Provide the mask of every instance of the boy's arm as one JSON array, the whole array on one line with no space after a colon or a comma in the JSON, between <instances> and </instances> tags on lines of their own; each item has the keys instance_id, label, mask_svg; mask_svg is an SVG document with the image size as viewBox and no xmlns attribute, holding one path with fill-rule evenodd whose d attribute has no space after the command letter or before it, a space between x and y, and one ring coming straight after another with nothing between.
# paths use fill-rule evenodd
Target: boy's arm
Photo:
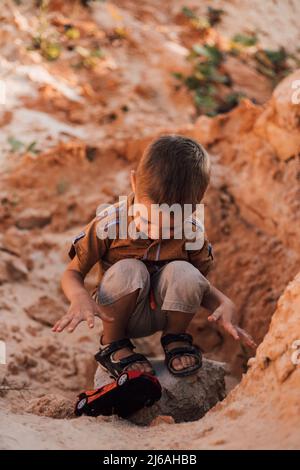
<instances>
[{"instance_id":1,"label":"boy's arm","mask_svg":"<svg viewBox=\"0 0 300 470\"><path fill-rule=\"evenodd\" d=\"M53 327L53 332L60 332L66 328L71 332L75 329L80 322L86 320L91 329L94 325L94 317L98 316L106 321L113 321L100 310L100 306L92 299L84 285L84 279L87 274L96 263L100 261L107 249L106 240L98 237L98 227L102 228L102 224L106 224L106 219L101 217L97 217L92 220L74 240L70 250L69 255L72 260L68 265L62 277L62 288L71 305L68 311Z\"/></svg>"},{"instance_id":2,"label":"boy's arm","mask_svg":"<svg viewBox=\"0 0 300 470\"><path fill-rule=\"evenodd\" d=\"M236 340L240 340L248 346L252 348L256 347L255 343L251 336L244 330L235 324L236 316L236 309L235 305L229 298L216 288L211 285L209 291L205 294L201 305L212 313L208 318L209 321L214 322L221 326L226 331Z\"/></svg>"},{"instance_id":3,"label":"boy's arm","mask_svg":"<svg viewBox=\"0 0 300 470\"><path fill-rule=\"evenodd\" d=\"M81 321L87 321L89 327L94 328L94 319L96 315L103 320L111 322L113 320L102 312L99 305L93 300L84 285L84 277L79 268L79 263L76 255L69 264L62 277L61 285L63 290L71 305L67 313L58 321L57 321L52 330L54 332L62 332L67 326L68 332L72 332Z\"/></svg>"},{"instance_id":4,"label":"boy's arm","mask_svg":"<svg viewBox=\"0 0 300 470\"><path fill-rule=\"evenodd\" d=\"M217 289L210 284L210 289L204 296L202 303L203 307L210 311L211 314L208 318L209 321L213 322L222 327L236 340L240 340L248 346L255 348L256 344L248 333L235 324L236 312L236 308L234 303L230 299ZM213 260L212 247L206 238L204 238L204 243L201 249L189 251L189 260L205 277L212 266Z\"/></svg>"},{"instance_id":5,"label":"boy's arm","mask_svg":"<svg viewBox=\"0 0 300 470\"><path fill-rule=\"evenodd\" d=\"M65 295L70 302L70 307L68 311L54 326L52 330L56 333L59 333L68 327L68 331L71 333L76 328L79 323L86 320L90 328L94 328L95 316L99 317L103 320L110 322L114 320L101 311L99 306L92 298L84 286L84 277L79 268L79 263L76 255L69 264L62 277L61 285Z\"/></svg>"}]
</instances>

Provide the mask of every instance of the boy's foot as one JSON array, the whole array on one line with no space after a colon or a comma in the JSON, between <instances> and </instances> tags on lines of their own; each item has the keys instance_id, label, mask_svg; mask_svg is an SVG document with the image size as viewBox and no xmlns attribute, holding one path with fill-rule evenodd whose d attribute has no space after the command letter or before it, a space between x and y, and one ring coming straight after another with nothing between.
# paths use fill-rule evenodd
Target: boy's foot
<instances>
[{"instance_id":1,"label":"boy's foot","mask_svg":"<svg viewBox=\"0 0 300 470\"><path fill-rule=\"evenodd\" d=\"M161 339L161 343L165 352L166 358L164 359L169 370L173 375L184 376L191 375L202 366L202 356L201 352L197 346L193 345L192 340L192 336L183 332L182 334L165 334Z\"/></svg>"},{"instance_id":2,"label":"boy's foot","mask_svg":"<svg viewBox=\"0 0 300 470\"><path fill-rule=\"evenodd\" d=\"M153 373L153 369L148 361L144 361L146 362L135 362L130 365L125 369L128 370L137 370L141 372L152 373ZM132 349L128 348L129 347L125 347L113 353L113 359L117 361L121 359L126 358L132 355L133 354Z\"/></svg>"},{"instance_id":3,"label":"boy's foot","mask_svg":"<svg viewBox=\"0 0 300 470\"><path fill-rule=\"evenodd\" d=\"M96 360L115 378L122 372L126 370L137 370L141 372L150 373L155 374L151 364L144 355L135 353L133 352L134 346L129 339L124 339L114 341L99 350L99 351L95 356Z\"/></svg>"},{"instance_id":4,"label":"boy's foot","mask_svg":"<svg viewBox=\"0 0 300 470\"><path fill-rule=\"evenodd\" d=\"M179 371L192 366L196 363L196 361L195 357L189 355L185 355L183 354L182 356L178 356L174 358L171 362L172 366L174 369ZM187 342L181 341L173 341L175 342L170 342L167 347L167 350L170 351L178 347L187 346L188 344Z\"/></svg>"}]
</instances>

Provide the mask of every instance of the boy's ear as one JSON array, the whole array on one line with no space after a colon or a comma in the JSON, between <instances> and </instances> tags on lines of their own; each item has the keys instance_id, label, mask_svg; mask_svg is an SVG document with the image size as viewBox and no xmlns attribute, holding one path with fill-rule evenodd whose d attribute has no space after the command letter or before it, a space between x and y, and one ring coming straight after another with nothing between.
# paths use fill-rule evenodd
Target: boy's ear
<instances>
[{"instance_id":1,"label":"boy's ear","mask_svg":"<svg viewBox=\"0 0 300 470\"><path fill-rule=\"evenodd\" d=\"M131 170L130 176L131 182L131 186L134 193L136 190L136 174L135 170Z\"/></svg>"}]
</instances>

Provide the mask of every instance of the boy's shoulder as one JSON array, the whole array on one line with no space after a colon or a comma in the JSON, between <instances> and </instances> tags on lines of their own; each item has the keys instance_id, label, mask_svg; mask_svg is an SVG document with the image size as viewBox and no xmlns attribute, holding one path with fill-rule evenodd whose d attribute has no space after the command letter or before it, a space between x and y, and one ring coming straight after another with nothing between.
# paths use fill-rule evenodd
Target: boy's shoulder
<instances>
[{"instance_id":1,"label":"boy's shoulder","mask_svg":"<svg viewBox=\"0 0 300 470\"><path fill-rule=\"evenodd\" d=\"M96 224L96 232L98 237L101 238L103 234L106 239L108 232L114 232L114 237L117 237L119 229L119 225L125 221L127 223L128 214L128 210L129 206L131 206L133 198L131 194L128 196L124 197L114 204L102 206L101 204L97 209L96 216L93 222Z\"/></svg>"},{"instance_id":2,"label":"boy's shoulder","mask_svg":"<svg viewBox=\"0 0 300 470\"><path fill-rule=\"evenodd\" d=\"M69 253L70 258L74 257L76 253L78 254L80 250L87 251L103 242L105 245L110 238L118 238L119 224L121 220L121 216L126 214L128 207L131 203L132 196L130 195L112 204L103 204L99 205L96 211L96 216L73 238L71 247Z\"/></svg>"},{"instance_id":3,"label":"boy's shoulder","mask_svg":"<svg viewBox=\"0 0 300 470\"><path fill-rule=\"evenodd\" d=\"M185 222L193 227L193 229L195 232L199 231L204 232L204 225L200 217L196 215L193 214L191 215L185 219Z\"/></svg>"},{"instance_id":4,"label":"boy's shoulder","mask_svg":"<svg viewBox=\"0 0 300 470\"><path fill-rule=\"evenodd\" d=\"M129 204L130 205L131 203L131 195L124 197L118 199L120 200L112 204L101 204L97 207L96 214L96 218L98 221L111 219L112 218L122 212L126 211Z\"/></svg>"},{"instance_id":5,"label":"boy's shoulder","mask_svg":"<svg viewBox=\"0 0 300 470\"><path fill-rule=\"evenodd\" d=\"M184 224L184 240L188 247L190 242L192 246L197 240L197 249L201 249L204 244L205 240L205 231L203 222L199 216L198 218L194 213L185 219ZM196 249L194 247L190 249Z\"/></svg>"}]
</instances>

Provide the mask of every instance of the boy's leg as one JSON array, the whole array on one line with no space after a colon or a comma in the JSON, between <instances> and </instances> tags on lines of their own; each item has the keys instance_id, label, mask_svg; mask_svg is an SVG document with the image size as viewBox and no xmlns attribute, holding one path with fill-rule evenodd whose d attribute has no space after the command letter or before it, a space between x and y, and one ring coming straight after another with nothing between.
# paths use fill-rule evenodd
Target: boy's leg
<instances>
[{"instance_id":1,"label":"boy's leg","mask_svg":"<svg viewBox=\"0 0 300 470\"><path fill-rule=\"evenodd\" d=\"M167 318L166 324L163 330L163 336L170 333L176 334L185 333L194 315L200 308L204 294L208 291L210 285L207 279L190 263L178 260L168 263L157 275L153 280L154 291L156 300L161 310L166 312ZM177 370L182 370L195 364L195 358L187 355L183 355L180 357L174 358L172 362L172 367ZM168 344L168 351L176 347L187 345L186 343L177 341Z\"/></svg>"},{"instance_id":2,"label":"boy's leg","mask_svg":"<svg viewBox=\"0 0 300 470\"><path fill-rule=\"evenodd\" d=\"M145 266L141 261L134 259L125 259L116 263L111 267L105 273L99 289L98 301L105 313L114 318L115 322L107 322L103 321L103 334L101 340L102 346L123 339L129 336L128 327L131 316L135 314L136 310L142 311L147 301L150 285L150 281L149 274ZM125 347L115 352L113 356L114 360L118 360L132 355L132 349ZM134 363L127 368L147 372L151 372L151 366L146 363ZM145 333L147 330L147 325L145 325Z\"/></svg>"},{"instance_id":3,"label":"boy's leg","mask_svg":"<svg viewBox=\"0 0 300 470\"><path fill-rule=\"evenodd\" d=\"M170 333L175 334L185 333L195 313L190 314L185 312L177 311L169 311L167 317L167 325L163 332L163 336ZM172 362L172 366L177 370L181 370L188 367L195 365L195 359L191 356L184 355L179 358L175 358ZM179 341L175 342L169 343L168 348L170 350L176 347L183 346L187 344L184 342Z\"/></svg>"},{"instance_id":4,"label":"boy's leg","mask_svg":"<svg viewBox=\"0 0 300 470\"><path fill-rule=\"evenodd\" d=\"M138 289L128 294L120 298L120 299L109 305L102 305L102 309L108 316L112 317L116 320L112 323L102 320L103 326L102 342L105 344L122 339L126 336L126 331L130 316L136 307L139 290Z\"/></svg>"}]
</instances>

